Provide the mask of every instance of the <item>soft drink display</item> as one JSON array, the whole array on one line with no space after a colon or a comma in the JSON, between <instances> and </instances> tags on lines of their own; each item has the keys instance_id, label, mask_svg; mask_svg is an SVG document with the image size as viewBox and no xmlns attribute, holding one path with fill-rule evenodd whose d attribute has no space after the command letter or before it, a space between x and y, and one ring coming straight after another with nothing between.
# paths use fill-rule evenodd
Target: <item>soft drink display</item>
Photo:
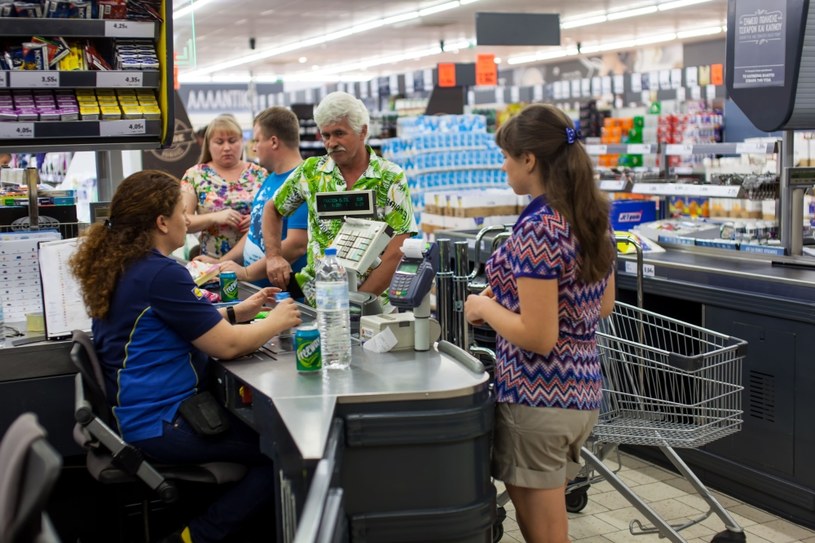
<instances>
[{"instance_id":1,"label":"soft drink display","mask_svg":"<svg viewBox=\"0 0 815 543\"><path fill-rule=\"evenodd\" d=\"M317 266L316 275L316 294L317 320L321 338L322 366L326 369L344 369L349 367L351 362L351 335L348 281L346 271L336 257L337 249L329 246L325 251L325 256Z\"/></svg>"}]
</instances>

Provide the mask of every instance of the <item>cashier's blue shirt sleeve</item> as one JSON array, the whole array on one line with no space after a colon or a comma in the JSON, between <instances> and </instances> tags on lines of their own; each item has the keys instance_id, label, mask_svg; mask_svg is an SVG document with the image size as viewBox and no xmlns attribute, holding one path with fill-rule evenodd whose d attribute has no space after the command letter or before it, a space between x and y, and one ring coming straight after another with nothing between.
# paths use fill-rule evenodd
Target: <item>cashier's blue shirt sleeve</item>
<instances>
[{"instance_id":1,"label":"cashier's blue shirt sleeve","mask_svg":"<svg viewBox=\"0 0 815 543\"><path fill-rule=\"evenodd\" d=\"M185 268L173 260L154 252L126 269L114 292L109 319L94 321L94 341L103 367L116 421L125 440L133 442L162 436L163 422L173 422L181 401L197 393L209 357L191 343L223 320L220 314L202 295Z\"/></svg>"}]
</instances>

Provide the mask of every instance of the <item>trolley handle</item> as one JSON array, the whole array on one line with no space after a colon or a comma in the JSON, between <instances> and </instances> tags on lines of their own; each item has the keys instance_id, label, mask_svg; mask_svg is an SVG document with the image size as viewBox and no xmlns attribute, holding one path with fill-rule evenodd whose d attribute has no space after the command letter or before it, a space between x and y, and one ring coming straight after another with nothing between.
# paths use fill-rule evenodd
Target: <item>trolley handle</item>
<instances>
[{"instance_id":1,"label":"trolley handle","mask_svg":"<svg viewBox=\"0 0 815 543\"><path fill-rule=\"evenodd\" d=\"M643 251L641 243L636 238L629 234L615 234L615 244L623 243L631 245L635 248L636 254L636 277L637 299L637 305L641 310L644 306L643 270L644 268L643 255Z\"/></svg>"}]
</instances>

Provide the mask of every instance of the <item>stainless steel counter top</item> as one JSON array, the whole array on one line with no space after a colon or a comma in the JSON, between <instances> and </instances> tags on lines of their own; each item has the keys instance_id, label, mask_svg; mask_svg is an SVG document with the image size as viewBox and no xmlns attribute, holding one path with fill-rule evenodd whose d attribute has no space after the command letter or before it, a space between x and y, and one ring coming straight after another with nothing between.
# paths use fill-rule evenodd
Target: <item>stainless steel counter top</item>
<instances>
[{"instance_id":1,"label":"stainless steel counter top","mask_svg":"<svg viewBox=\"0 0 815 543\"><path fill-rule=\"evenodd\" d=\"M469 395L487 386L488 376L485 372L474 371L448 354L432 350L425 352L406 351L393 353L373 353L355 345L353 349L353 361L349 369L301 374L296 371L294 352L277 353L275 361L261 351L241 359L223 362L223 367L237 378L271 400L284 422L304 459L318 459L322 456L336 403L354 403L412 401L451 398Z\"/></svg>"}]
</instances>

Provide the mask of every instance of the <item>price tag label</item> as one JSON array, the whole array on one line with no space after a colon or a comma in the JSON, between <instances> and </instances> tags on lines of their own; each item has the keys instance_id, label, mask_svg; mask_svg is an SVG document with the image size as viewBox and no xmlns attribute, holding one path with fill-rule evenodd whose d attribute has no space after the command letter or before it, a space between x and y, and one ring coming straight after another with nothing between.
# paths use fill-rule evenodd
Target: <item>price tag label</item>
<instances>
[{"instance_id":1,"label":"price tag label","mask_svg":"<svg viewBox=\"0 0 815 543\"><path fill-rule=\"evenodd\" d=\"M693 144L670 144L666 146L666 155L689 155L693 154Z\"/></svg>"},{"instance_id":2,"label":"price tag label","mask_svg":"<svg viewBox=\"0 0 815 543\"><path fill-rule=\"evenodd\" d=\"M0 139L27 139L34 138L34 123L30 122L21 123L17 122L4 122L0 124Z\"/></svg>"},{"instance_id":3,"label":"price tag label","mask_svg":"<svg viewBox=\"0 0 815 543\"><path fill-rule=\"evenodd\" d=\"M60 81L59 72L53 71L12 71L10 74L10 86L18 88L55 88L60 86Z\"/></svg>"},{"instance_id":4,"label":"price tag label","mask_svg":"<svg viewBox=\"0 0 815 543\"><path fill-rule=\"evenodd\" d=\"M648 277L655 277L655 266L652 264L643 264L643 276ZM626 273L637 275L637 266L636 262L625 261L625 269Z\"/></svg>"},{"instance_id":5,"label":"price tag label","mask_svg":"<svg viewBox=\"0 0 815 543\"><path fill-rule=\"evenodd\" d=\"M155 27L153 22L145 22L122 20L110 20L105 20L105 37L132 37L153 38L155 33Z\"/></svg>"},{"instance_id":6,"label":"price tag label","mask_svg":"<svg viewBox=\"0 0 815 543\"><path fill-rule=\"evenodd\" d=\"M0 87L7 87L8 83L7 76L8 76L8 72L4 71L0 71Z\"/></svg>"},{"instance_id":7,"label":"price tag label","mask_svg":"<svg viewBox=\"0 0 815 543\"><path fill-rule=\"evenodd\" d=\"M105 137L138 135L146 133L146 120L142 119L137 119L133 120L100 121L100 136Z\"/></svg>"},{"instance_id":8,"label":"price tag label","mask_svg":"<svg viewBox=\"0 0 815 543\"><path fill-rule=\"evenodd\" d=\"M766 154L768 145L764 143L752 142L745 142L741 143L736 143L736 153L739 154Z\"/></svg>"},{"instance_id":9,"label":"price tag label","mask_svg":"<svg viewBox=\"0 0 815 543\"><path fill-rule=\"evenodd\" d=\"M626 180L602 180L599 185L600 189L606 191L620 191L624 190L626 184Z\"/></svg>"},{"instance_id":10,"label":"price tag label","mask_svg":"<svg viewBox=\"0 0 815 543\"><path fill-rule=\"evenodd\" d=\"M143 87L143 73L132 71L99 71L96 75L96 86L100 88L119 87Z\"/></svg>"},{"instance_id":11,"label":"price tag label","mask_svg":"<svg viewBox=\"0 0 815 543\"><path fill-rule=\"evenodd\" d=\"M651 145L649 144L627 144L627 152L630 154L648 154L652 152Z\"/></svg>"},{"instance_id":12,"label":"price tag label","mask_svg":"<svg viewBox=\"0 0 815 543\"><path fill-rule=\"evenodd\" d=\"M590 155L602 155L607 154L607 145L600 145L592 144L590 145L585 145L586 152Z\"/></svg>"},{"instance_id":13,"label":"price tag label","mask_svg":"<svg viewBox=\"0 0 815 543\"><path fill-rule=\"evenodd\" d=\"M635 183L631 191L635 193L656 195L663 194L674 194L671 190L675 185L668 183Z\"/></svg>"}]
</instances>

